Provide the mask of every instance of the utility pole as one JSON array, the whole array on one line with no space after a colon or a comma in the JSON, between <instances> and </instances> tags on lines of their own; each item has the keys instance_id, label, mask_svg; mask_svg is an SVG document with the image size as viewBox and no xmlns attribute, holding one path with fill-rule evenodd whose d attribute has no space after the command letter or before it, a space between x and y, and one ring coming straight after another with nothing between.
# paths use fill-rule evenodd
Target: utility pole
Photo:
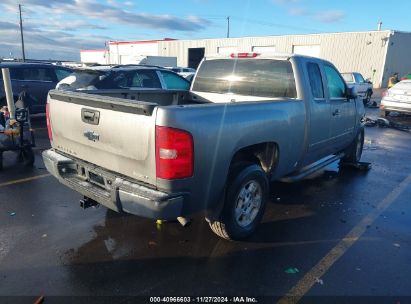
<instances>
[{"instance_id":1,"label":"utility pole","mask_svg":"<svg viewBox=\"0 0 411 304\"><path fill-rule=\"evenodd\" d=\"M228 16L227 19L227 38L231 37L230 36L230 16Z\"/></svg>"},{"instance_id":2,"label":"utility pole","mask_svg":"<svg viewBox=\"0 0 411 304\"><path fill-rule=\"evenodd\" d=\"M22 15L21 8L21 4L19 4L19 9L20 25L21 42L22 50L22 57L24 63L25 60L25 52L24 43L23 30Z\"/></svg>"}]
</instances>

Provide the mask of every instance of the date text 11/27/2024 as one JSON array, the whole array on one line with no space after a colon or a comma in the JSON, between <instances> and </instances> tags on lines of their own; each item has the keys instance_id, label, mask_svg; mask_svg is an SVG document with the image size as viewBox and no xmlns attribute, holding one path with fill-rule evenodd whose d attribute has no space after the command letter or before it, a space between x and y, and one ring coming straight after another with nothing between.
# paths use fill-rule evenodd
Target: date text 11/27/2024
<instances>
[{"instance_id":1,"label":"date text 11/27/2024","mask_svg":"<svg viewBox=\"0 0 411 304\"><path fill-rule=\"evenodd\" d=\"M253 297L245 297L241 296L227 297L221 296L223 297L209 297L204 297L150 297L150 303L258 303L257 299Z\"/></svg>"}]
</instances>

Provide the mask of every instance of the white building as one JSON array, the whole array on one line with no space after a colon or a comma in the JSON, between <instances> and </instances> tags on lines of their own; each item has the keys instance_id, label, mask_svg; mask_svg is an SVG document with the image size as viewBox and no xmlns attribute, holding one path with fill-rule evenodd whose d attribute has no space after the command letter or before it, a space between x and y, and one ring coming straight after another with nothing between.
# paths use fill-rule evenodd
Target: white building
<instances>
[{"instance_id":1,"label":"white building","mask_svg":"<svg viewBox=\"0 0 411 304\"><path fill-rule=\"evenodd\" d=\"M166 38L162 40L151 40L129 41L112 41L108 42L108 48L103 50L81 50L80 53L81 62L86 63L111 64L131 64L140 62L141 58L148 56L159 56L158 52L159 48L159 42L171 41L174 39Z\"/></svg>"},{"instance_id":2,"label":"white building","mask_svg":"<svg viewBox=\"0 0 411 304\"><path fill-rule=\"evenodd\" d=\"M134 56L143 54L161 56L177 56L177 65L196 68L203 57L218 53L227 54L234 52L268 52L295 53L319 57L331 61L342 72L359 72L372 81L375 87L385 87L391 74L396 72L402 75L411 71L411 32L388 31L379 31L353 32L298 35L209 39L187 40L175 40L171 39L144 41L114 42L109 43L109 52L105 56L105 60L109 55L111 63L127 63L132 61ZM82 51L81 56L85 58L90 58L90 51ZM97 51L94 58L102 58Z\"/></svg>"}]
</instances>

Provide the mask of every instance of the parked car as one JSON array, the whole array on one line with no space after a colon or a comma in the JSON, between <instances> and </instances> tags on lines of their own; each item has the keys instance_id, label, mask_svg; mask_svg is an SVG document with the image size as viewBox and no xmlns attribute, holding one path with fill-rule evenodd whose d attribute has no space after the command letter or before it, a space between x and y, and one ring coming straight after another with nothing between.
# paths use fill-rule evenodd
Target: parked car
<instances>
[{"instance_id":1,"label":"parked car","mask_svg":"<svg viewBox=\"0 0 411 304\"><path fill-rule=\"evenodd\" d=\"M0 68L9 68L10 72L14 100L16 101L19 95L22 91L26 91L26 98L31 113L44 113L48 91L55 88L58 82L72 73L72 69L65 67L50 64L30 63L0 63ZM2 78L2 74L0 72L0 107L7 104Z\"/></svg>"},{"instance_id":2,"label":"parked car","mask_svg":"<svg viewBox=\"0 0 411 304\"><path fill-rule=\"evenodd\" d=\"M349 87L355 87L358 96L363 99L363 101L365 105L369 103L371 99L371 97L373 93L373 86L371 81L367 80L365 80L363 76L360 73L356 72L351 72L347 73L343 73L341 74Z\"/></svg>"},{"instance_id":3,"label":"parked car","mask_svg":"<svg viewBox=\"0 0 411 304\"><path fill-rule=\"evenodd\" d=\"M218 235L227 239L241 239L253 233L262 218L269 194L270 180L296 181L337 160L353 163L360 161L364 139L364 105L347 86L337 69L329 61L297 55L265 55L242 53L224 57L205 57L200 65L189 93L181 98L158 99L147 102L145 98L138 99L139 90L132 97L120 91L111 97L67 91L50 91L48 101L48 129L52 148L42 153L46 169L65 185L84 195L83 207L100 203L111 209L154 219L180 219L205 210L211 229Z\"/></svg>"},{"instance_id":4,"label":"parked car","mask_svg":"<svg viewBox=\"0 0 411 304\"><path fill-rule=\"evenodd\" d=\"M139 65L120 65L115 67L105 66L99 66L91 68L77 70L72 74L58 83L56 88L60 90L79 90L83 91L106 90L143 89L184 90L188 90L191 83L179 75L167 69L155 66Z\"/></svg>"},{"instance_id":5,"label":"parked car","mask_svg":"<svg viewBox=\"0 0 411 304\"><path fill-rule=\"evenodd\" d=\"M386 91L381 101L380 108L380 113L382 117L386 117L391 112L396 112L408 114L411 114L411 80L404 80L397 83L391 88Z\"/></svg>"},{"instance_id":6,"label":"parked car","mask_svg":"<svg viewBox=\"0 0 411 304\"><path fill-rule=\"evenodd\" d=\"M176 67L171 67L169 69L185 78L189 79L190 82L192 78L195 74L196 70L192 68Z\"/></svg>"}]
</instances>

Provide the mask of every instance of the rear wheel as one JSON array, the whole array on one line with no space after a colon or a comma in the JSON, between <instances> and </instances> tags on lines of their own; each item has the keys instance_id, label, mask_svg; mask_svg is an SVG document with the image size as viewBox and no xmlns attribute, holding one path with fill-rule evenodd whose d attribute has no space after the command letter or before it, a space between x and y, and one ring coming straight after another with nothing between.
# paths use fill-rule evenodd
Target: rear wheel
<instances>
[{"instance_id":1,"label":"rear wheel","mask_svg":"<svg viewBox=\"0 0 411 304\"><path fill-rule=\"evenodd\" d=\"M364 129L362 129L357 135L353 142L352 143L347 149L345 153L346 153L343 159L344 162L351 163L356 163L360 161L362 154L364 142Z\"/></svg>"},{"instance_id":2,"label":"rear wheel","mask_svg":"<svg viewBox=\"0 0 411 304\"><path fill-rule=\"evenodd\" d=\"M214 233L223 238L231 240L238 240L247 237L253 233L259 224L264 213L266 203L269 189L268 181L265 173L259 165L248 165L236 171L239 173L232 176L229 180L223 209L217 221L210 222L210 226Z\"/></svg>"}]
</instances>

